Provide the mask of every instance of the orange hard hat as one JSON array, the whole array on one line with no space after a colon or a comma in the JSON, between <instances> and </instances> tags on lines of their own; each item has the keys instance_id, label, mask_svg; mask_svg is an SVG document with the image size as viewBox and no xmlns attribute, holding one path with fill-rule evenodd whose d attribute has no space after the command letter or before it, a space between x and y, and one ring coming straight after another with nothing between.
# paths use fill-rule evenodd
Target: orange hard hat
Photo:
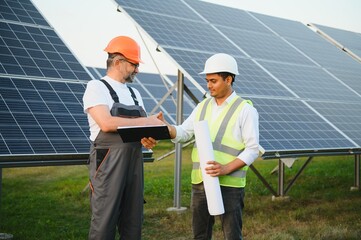
<instances>
[{"instance_id":1,"label":"orange hard hat","mask_svg":"<svg viewBox=\"0 0 361 240\"><path fill-rule=\"evenodd\" d=\"M119 53L121 54L130 61L137 64L139 63L143 63L143 62L140 57L140 47L136 41L129 37L125 36L119 36L112 39L104 50L105 51L109 53Z\"/></svg>"}]
</instances>

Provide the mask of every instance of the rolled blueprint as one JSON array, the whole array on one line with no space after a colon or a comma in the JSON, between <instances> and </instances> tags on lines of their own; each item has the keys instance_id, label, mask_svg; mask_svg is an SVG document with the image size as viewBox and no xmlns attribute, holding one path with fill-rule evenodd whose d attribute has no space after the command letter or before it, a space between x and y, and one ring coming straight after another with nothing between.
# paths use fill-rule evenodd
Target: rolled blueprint
<instances>
[{"instance_id":1,"label":"rolled blueprint","mask_svg":"<svg viewBox=\"0 0 361 240\"><path fill-rule=\"evenodd\" d=\"M195 122L194 127L194 131L197 148L200 161L200 164L206 196L208 208L210 215L219 215L224 213L224 208L222 196L218 177L213 177L208 174L206 174L205 169L208 166L207 161L214 160L213 146L212 145L208 123L207 121L198 121L200 122Z\"/></svg>"}]
</instances>

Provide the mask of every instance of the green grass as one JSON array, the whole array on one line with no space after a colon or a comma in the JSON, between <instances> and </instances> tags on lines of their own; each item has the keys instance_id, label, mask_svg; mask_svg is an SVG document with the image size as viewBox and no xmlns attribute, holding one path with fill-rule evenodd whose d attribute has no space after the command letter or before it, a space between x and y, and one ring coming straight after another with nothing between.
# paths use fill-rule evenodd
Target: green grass
<instances>
[{"instance_id":1,"label":"green grass","mask_svg":"<svg viewBox=\"0 0 361 240\"><path fill-rule=\"evenodd\" d=\"M316 157L308 166L288 193L290 201L271 201L271 194L251 170L248 172L245 203L243 232L246 240L263 239L295 240L300 239L361 239L361 191L349 191L354 182L354 156L335 156L333 157ZM88 177L88 170L86 166L65 166L61 167L3 168L3 175L2 196L0 210L0 233L11 233L16 240L67 239L87 239L90 217L88 191L83 191L87 187ZM168 207L173 207L174 183L174 155L170 155L162 160L145 164L145 220L143 230L143 239L147 240L156 239L191 239L190 187L190 174L191 166L190 153L191 147L187 147L183 152L181 187L181 206L187 208L185 212L167 211ZM269 174L277 164L277 160L258 160L253 164L271 184L277 190L277 174ZM290 181L306 160L302 158L297 160L291 169L286 168L285 173L286 182ZM154 150L155 159L173 149L173 145L164 140ZM214 230L214 239L223 239L218 218Z\"/></svg>"}]
</instances>

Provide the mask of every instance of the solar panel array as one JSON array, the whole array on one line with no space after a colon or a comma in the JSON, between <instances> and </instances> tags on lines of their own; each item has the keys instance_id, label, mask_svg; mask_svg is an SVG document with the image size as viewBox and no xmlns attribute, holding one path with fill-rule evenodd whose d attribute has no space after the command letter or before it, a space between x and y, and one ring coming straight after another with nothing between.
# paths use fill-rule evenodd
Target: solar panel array
<instances>
[{"instance_id":1,"label":"solar panel array","mask_svg":"<svg viewBox=\"0 0 361 240\"><path fill-rule=\"evenodd\" d=\"M206 92L206 85L203 77L197 74L203 70L204 61L215 52L225 52L233 55L237 60L241 75L237 76L234 88L241 95L252 100L260 114L261 143L268 153L304 152L359 149L361 144L360 82L361 70L359 63L323 39L299 22L291 21L203 2L186 0L152 1L139 0L119 1L120 6L160 45L160 49L170 56L186 76L186 85L200 102ZM0 2L0 156L36 154L40 155L77 153L81 154L89 152L89 133L87 120L82 108L82 98L86 82L91 79L98 79L105 75L105 69L83 67L53 29L29 0L5 0ZM148 112L162 110L169 122L175 123L176 115L176 91L170 90L176 81L174 76L163 78L157 75L139 73L134 85L144 97L145 106ZM184 113L187 118L195 104L185 95ZM169 90L172 94L156 109L159 102ZM224 16L228 16L227 22Z\"/></svg>"},{"instance_id":2,"label":"solar panel array","mask_svg":"<svg viewBox=\"0 0 361 240\"><path fill-rule=\"evenodd\" d=\"M311 154L320 150L346 152L350 150L360 149L361 143L361 95L360 88L361 64L299 22L278 18L204 2L191 0L148 1L144 0L116 0L122 12L126 13L142 28L177 65L192 83L201 85L203 90L194 94L201 100L206 88L206 81L198 73L202 71L206 59L215 53L222 52L233 55L238 62L240 75L236 79L234 88L238 94L253 101L260 114L260 143L266 150L266 156L278 156L287 152Z\"/></svg>"},{"instance_id":3,"label":"solar panel array","mask_svg":"<svg viewBox=\"0 0 361 240\"><path fill-rule=\"evenodd\" d=\"M82 96L84 92L86 81L92 79L87 71L78 61L53 29L29 0L16 1L12 0L5 0L0 2L0 156L29 155L89 153L89 142L88 137L89 133L87 120L82 108Z\"/></svg>"}]
</instances>

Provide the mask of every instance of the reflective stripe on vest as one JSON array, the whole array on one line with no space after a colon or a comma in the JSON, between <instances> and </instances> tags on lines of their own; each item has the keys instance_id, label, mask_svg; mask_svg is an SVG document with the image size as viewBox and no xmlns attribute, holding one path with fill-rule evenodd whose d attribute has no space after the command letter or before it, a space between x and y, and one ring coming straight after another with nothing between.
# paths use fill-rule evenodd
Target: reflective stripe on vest
<instances>
[{"instance_id":1,"label":"reflective stripe on vest","mask_svg":"<svg viewBox=\"0 0 361 240\"><path fill-rule=\"evenodd\" d=\"M211 134L214 153L217 162L224 164L234 160L244 149L244 144L233 138L233 133L230 129L236 122L239 113L247 101L237 96L234 100L230 102L226 109L222 113L219 122L213 122L210 127ZM247 165L241 169L235 171L227 175L218 177L222 186L240 187L244 187L246 183L246 174L248 167ZM192 172L192 183L198 183L202 181L201 169L199 163L198 150L195 143L192 154L193 167ZM206 120L211 118L211 107L209 106L211 99L206 99L201 104L200 108L196 117L196 121Z\"/></svg>"}]
</instances>

